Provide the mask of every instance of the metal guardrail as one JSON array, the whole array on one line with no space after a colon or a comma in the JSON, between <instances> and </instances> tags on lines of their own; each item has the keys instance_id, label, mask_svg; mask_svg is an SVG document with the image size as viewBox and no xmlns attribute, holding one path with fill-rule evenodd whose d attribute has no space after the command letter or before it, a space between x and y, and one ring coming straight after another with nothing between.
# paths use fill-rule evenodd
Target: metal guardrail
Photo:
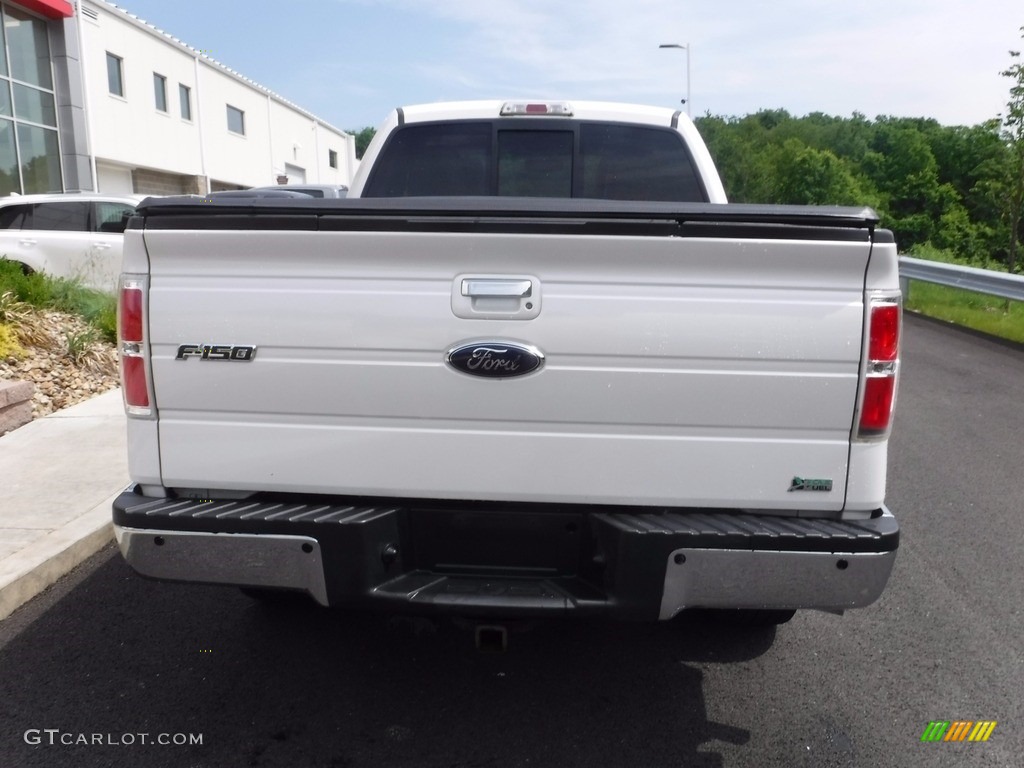
<instances>
[{"instance_id":1,"label":"metal guardrail","mask_svg":"<svg viewBox=\"0 0 1024 768\"><path fill-rule=\"evenodd\" d=\"M1013 300L1024 301L1024 276L907 257L899 257L900 285L906 301L910 289L909 280L917 280L978 292Z\"/></svg>"}]
</instances>

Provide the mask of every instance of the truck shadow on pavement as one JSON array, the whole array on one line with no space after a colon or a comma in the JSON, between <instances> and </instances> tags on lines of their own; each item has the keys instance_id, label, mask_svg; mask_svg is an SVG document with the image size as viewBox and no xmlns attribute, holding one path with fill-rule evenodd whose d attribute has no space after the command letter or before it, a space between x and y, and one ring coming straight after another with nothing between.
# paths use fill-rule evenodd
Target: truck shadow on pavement
<instances>
[{"instance_id":1,"label":"truck shadow on pavement","mask_svg":"<svg viewBox=\"0 0 1024 768\"><path fill-rule=\"evenodd\" d=\"M475 648L471 625L446 619L408 618L316 608L268 608L229 588L155 584L135 576L109 548L84 567L90 573L46 605L29 606L0 632L0 765L302 766L721 766L714 741L747 744L750 732L708 720L699 664L745 662L764 654L775 640L775 631L730 629L700 618L664 625L568 621L512 625L506 653L482 653ZM56 728L63 734L102 734L109 743L91 744L27 744L25 731ZM202 734L202 744L167 746L125 744L125 734Z\"/></svg>"}]
</instances>

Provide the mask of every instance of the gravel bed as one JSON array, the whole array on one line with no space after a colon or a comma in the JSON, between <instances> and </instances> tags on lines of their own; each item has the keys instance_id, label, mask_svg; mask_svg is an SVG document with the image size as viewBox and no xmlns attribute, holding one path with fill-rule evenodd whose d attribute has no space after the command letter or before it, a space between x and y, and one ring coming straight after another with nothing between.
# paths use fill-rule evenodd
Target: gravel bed
<instances>
[{"instance_id":1,"label":"gravel bed","mask_svg":"<svg viewBox=\"0 0 1024 768\"><path fill-rule=\"evenodd\" d=\"M101 341L94 330L78 317L54 311L37 312L33 323L36 338L33 343L21 342L25 354L0 358L0 380L19 381L30 381L36 384L36 392L33 398L33 418L38 418L88 399L119 385L117 358L114 345Z\"/></svg>"}]
</instances>

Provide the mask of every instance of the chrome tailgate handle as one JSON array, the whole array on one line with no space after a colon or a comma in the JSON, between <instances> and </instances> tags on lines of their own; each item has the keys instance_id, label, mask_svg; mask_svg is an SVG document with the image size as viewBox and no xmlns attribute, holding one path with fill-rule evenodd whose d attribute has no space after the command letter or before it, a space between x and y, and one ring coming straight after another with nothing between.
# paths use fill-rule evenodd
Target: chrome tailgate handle
<instances>
[{"instance_id":1,"label":"chrome tailgate handle","mask_svg":"<svg viewBox=\"0 0 1024 768\"><path fill-rule=\"evenodd\" d=\"M532 320L539 316L541 310L542 286L538 276L527 274L480 274L464 273L455 276L451 286L451 307L456 317L475 320Z\"/></svg>"},{"instance_id":2,"label":"chrome tailgate handle","mask_svg":"<svg viewBox=\"0 0 1024 768\"><path fill-rule=\"evenodd\" d=\"M461 292L463 296L476 298L482 297L523 298L531 296L532 292L532 281L527 279L462 279Z\"/></svg>"}]
</instances>

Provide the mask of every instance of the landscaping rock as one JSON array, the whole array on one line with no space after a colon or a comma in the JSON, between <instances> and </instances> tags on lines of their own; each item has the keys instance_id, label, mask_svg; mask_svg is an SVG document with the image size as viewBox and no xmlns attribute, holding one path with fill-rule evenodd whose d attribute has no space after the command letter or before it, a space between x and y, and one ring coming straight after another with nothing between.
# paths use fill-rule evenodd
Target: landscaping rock
<instances>
[{"instance_id":1,"label":"landscaping rock","mask_svg":"<svg viewBox=\"0 0 1024 768\"><path fill-rule=\"evenodd\" d=\"M90 328L79 317L51 311L42 311L37 319L45 337L35 344L20 342L25 353L0 359L0 384L31 383L33 387L20 407L23 414L26 402L31 418L37 418L88 399L120 385L115 345L97 340L77 346L78 355L70 354L68 340L91 333ZM0 425L0 435L6 430Z\"/></svg>"},{"instance_id":2,"label":"landscaping rock","mask_svg":"<svg viewBox=\"0 0 1024 768\"><path fill-rule=\"evenodd\" d=\"M31 381L0 381L0 436L31 421L33 417L33 397L36 387Z\"/></svg>"}]
</instances>

